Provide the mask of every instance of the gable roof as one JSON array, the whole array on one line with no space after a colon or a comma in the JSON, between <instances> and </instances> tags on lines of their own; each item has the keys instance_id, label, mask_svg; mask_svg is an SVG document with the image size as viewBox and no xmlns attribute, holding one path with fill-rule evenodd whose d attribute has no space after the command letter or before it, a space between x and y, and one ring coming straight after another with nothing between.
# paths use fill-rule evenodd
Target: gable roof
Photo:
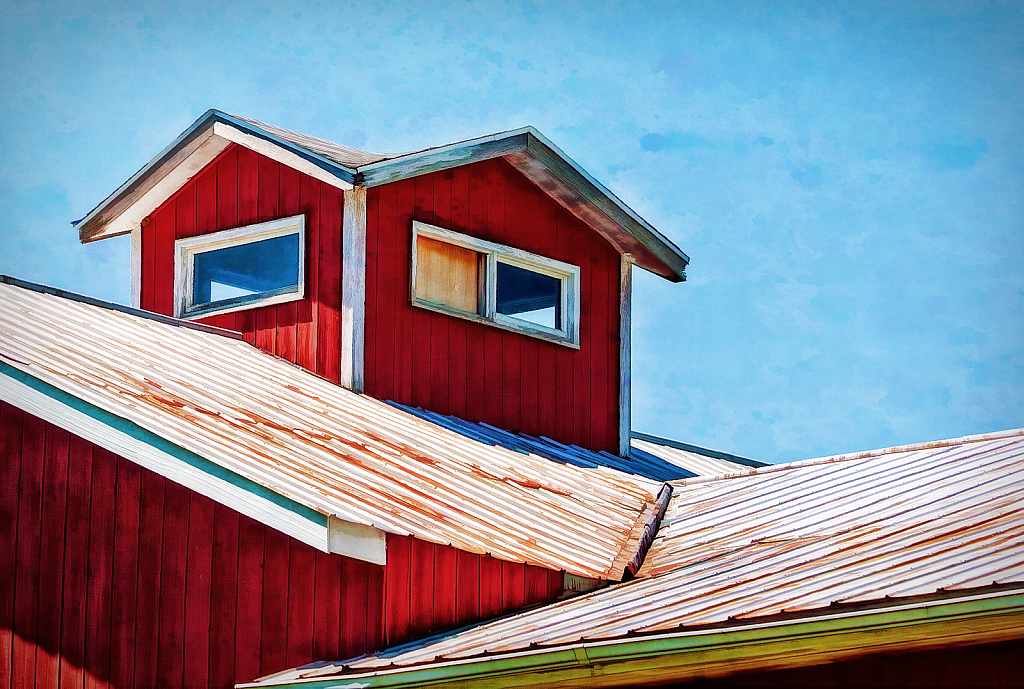
<instances>
[{"instance_id":1,"label":"gable roof","mask_svg":"<svg viewBox=\"0 0 1024 689\"><path fill-rule=\"evenodd\" d=\"M716 479L689 479L672 483L673 493L664 520L637 579L580 597L345 663L320 664L267 679L266 685L284 685L306 677L311 681L342 675L374 687L403 679L403 670L459 664L461 676L472 675L473 665L506 661L504 672L536 670L525 658L546 653L552 673L565 658L555 659L560 648L584 666L612 652L603 650L650 638L648 668L658 640L676 651L705 637L704 651L732 643L730 636L741 628L752 631L744 637L753 647L782 630L835 614L847 621L827 622L813 633L834 636L849 621L851 631L871 624L877 640L887 607L905 601L909 607L892 620L948 621L961 633L980 643L986 631L985 615L1004 615L1001 622L991 621L993 634L1019 633L1024 606L1024 429L1007 432L774 466ZM963 604L963 613L937 613L945 606ZM791 635L786 653L795 651Z\"/></svg>"},{"instance_id":2,"label":"gable roof","mask_svg":"<svg viewBox=\"0 0 1024 689\"><path fill-rule=\"evenodd\" d=\"M605 237L621 253L631 253L637 265L673 281L683 281L689 257L531 126L408 153L394 154L370 153L254 120L211 109L147 164L81 220L74 222L83 243L129 232L234 141L341 189L350 189L354 184L369 187L501 156L545 190L553 199Z\"/></svg>"},{"instance_id":3,"label":"gable roof","mask_svg":"<svg viewBox=\"0 0 1024 689\"><path fill-rule=\"evenodd\" d=\"M385 533L411 535L423 540L596 579L620 579L637 554L658 513L662 483L606 469L584 469L478 442L370 397L356 394L240 340L216 334L217 330L165 317L148 317L135 310L52 293L57 291L4 277L0 287L0 398L317 548L383 563Z\"/></svg>"}]
</instances>

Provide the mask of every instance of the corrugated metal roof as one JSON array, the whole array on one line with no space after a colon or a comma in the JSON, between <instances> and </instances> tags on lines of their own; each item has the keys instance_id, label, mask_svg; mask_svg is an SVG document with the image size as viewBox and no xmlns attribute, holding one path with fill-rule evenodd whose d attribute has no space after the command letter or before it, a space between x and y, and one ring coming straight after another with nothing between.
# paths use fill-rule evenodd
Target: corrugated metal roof
<instances>
[{"instance_id":1,"label":"corrugated metal roof","mask_svg":"<svg viewBox=\"0 0 1024 689\"><path fill-rule=\"evenodd\" d=\"M395 406L428 421L489 445L501 446L513 451L540 456L556 462L587 468L606 467L660 481L694 477L699 474L650 454L638 452L624 458L604 451L597 452L574 445L566 445L544 437L536 437L528 434L505 431L485 423L468 421L460 418L390 402Z\"/></svg>"},{"instance_id":2,"label":"corrugated metal roof","mask_svg":"<svg viewBox=\"0 0 1024 689\"><path fill-rule=\"evenodd\" d=\"M677 482L661 529L636 580L436 639L419 646L411 645L348 662L353 670L420 663L588 640L616 638L624 635L823 608L835 602L851 603L1024 581L1024 429L994 437L961 439L945 446L920 446L861 456L830 458L762 469L717 480L693 479ZM309 671L319 675L345 672L336 665Z\"/></svg>"},{"instance_id":3,"label":"corrugated metal roof","mask_svg":"<svg viewBox=\"0 0 1024 689\"><path fill-rule=\"evenodd\" d=\"M637 546L662 484L606 469L583 469L472 440L367 396L355 394L243 342L218 335L10 285L0 283L0 361L103 410L130 421L183 448L312 509L347 521L513 561L523 561L587 577L618 579Z\"/></svg>"},{"instance_id":4,"label":"corrugated metal roof","mask_svg":"<svg viewBox=\"0 0 1024 689\"><path fill-rule=\"evenodd\" d=\"M760 462L700 448L653 436L634 433L630 443L635 457L649 456L670 463L687 471L694 476L719 476L748 471L752 468L767 466L767 464Z\"/></svg>"},{"instance_id":5,"label":"corrugated metal roof","mask_svg":"<svg viewBox=\"0 0 1024 689\"><path fill-rule=\"evenodd\" d=\"M280 139L347 167L353 168L409 154L404 153L390 154L374 153L297 132L253 119L235 115L230 116L271 134Z\"/></svg>"}]
</instances>

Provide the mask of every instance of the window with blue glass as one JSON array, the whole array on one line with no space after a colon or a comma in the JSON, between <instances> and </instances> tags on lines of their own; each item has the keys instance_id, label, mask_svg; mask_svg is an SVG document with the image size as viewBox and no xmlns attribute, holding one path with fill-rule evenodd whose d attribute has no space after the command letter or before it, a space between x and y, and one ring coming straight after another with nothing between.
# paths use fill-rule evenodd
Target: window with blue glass
<instances>
[{"instance_id":1,"label":"window with blue glass","mask_svg":"<svg viewBox=\"0 0 1024 689\"><path fill-rule=\"evenodd\" d=\"M198 317L302 299L304 290L304 215L292 217L176 241L177 256L175 288L176 316L186 318Z\"/></svg>"}]
</instances>

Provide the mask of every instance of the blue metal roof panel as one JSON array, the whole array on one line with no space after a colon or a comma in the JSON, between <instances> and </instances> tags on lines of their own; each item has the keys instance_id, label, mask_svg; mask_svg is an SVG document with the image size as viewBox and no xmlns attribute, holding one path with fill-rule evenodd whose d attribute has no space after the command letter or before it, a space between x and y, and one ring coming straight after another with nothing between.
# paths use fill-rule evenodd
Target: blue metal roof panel
<instances>
[{"instance_id":1,"label":"blue metal roof panel","mask_svg":"<svg viewBox=\"0 0 1024 689\"><path fill-rule=\"evenodd\" d=\"M474 422L396 403L388 403L432 423L446 428L476 441L526 454L532 454L560 463L586 468L604 467L660 481L666 481L695 477L699 474L643 451L634 451L630 457L622 457L605 452L592 451L575 445L566 445L544 437L537 437L523 433L515 433L497 428L486 423Z\"/></svg>"}]
</instances>

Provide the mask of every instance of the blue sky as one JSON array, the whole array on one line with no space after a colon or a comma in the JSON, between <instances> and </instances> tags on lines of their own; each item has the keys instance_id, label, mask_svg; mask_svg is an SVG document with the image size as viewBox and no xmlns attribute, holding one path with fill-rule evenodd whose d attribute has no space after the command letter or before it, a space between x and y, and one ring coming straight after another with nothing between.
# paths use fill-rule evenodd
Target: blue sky
<instances>
[{"instance_id":1,"label":"blue sky","mask_svg":"<svg viewBox=\"0 0 1024 689\"><path fill-rule=\"evenodd\" d=\"M128 299L128 242L122 238L80 247L71 226L211 106L373 151L411 150L533 124L691 256L688 282L677 286L641 272L634 278L634 428L773 462L1024 426L1024 5L1012 2L463 2L5 3L0 34L0 272L122 302Z\"/></svg>"}]
</instances>

